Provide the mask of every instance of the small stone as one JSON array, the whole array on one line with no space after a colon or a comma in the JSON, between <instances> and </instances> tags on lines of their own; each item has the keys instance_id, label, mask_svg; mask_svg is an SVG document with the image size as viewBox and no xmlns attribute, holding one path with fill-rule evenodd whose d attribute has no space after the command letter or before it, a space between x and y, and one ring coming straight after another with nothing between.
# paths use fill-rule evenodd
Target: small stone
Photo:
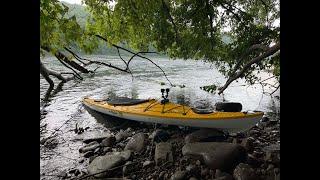
<instances>
[{"instance_id":1,"label":"small stone","mask_svg":"<svg viewBox=\"0 0 320 180\"><path fill-rule=\"evenodd\" d=\"M173 162L172 147L171 143L163 142L156 144L155 150L155 154L154 156L156 164L157 165L159 165L168 161L169 162Z\"/></svg>"},{"instance_id":2,"label":"small stone","mask_svg":"<svg viewBox=\"0 0 320 180\"><path fill-rule=\"evenodd\" d=\"M94 155L94 152L92 151L88 151L86 152L82 155L86 158L88 158Z\"/></svg>"},{"instance_id":3,"label":"small stone","mask_svg":"<svg viewBox=\"0 0 320 180\"><path fill-rule=\"evenodd\" d=\"M280 159L278 155L278 153L274 152L267 152L265 157L265 161L270 162L275 164L279 164L280 163Z\"/></svg>"},{"instance_id":4,"label":"small stone","mask_svg":"<svg viewBox=\"0 0 320 180\"><path fill-rule=\"evenodd\" d=\"M198 179L194 177L190 177L189 180L198 180Z\"/></svg>"},{"instance_id":5,"label":"small stone","mask_svg":"<svg viewBox=\"0 0 320 180\"><path fill-rule=\"evenodd\" d=\"M192 172L196 169L196 166L192 164L191 164L187 166L186 169L187 171Z\"/></svg>"},{"instance_id":6,"label":"small stone","mask_svg":"<svg viewBox=\"0 0 320 180\"><path fill-rule=\"evenodd\" d=\"M123 168L123 174L126 175L134 171L136 167L135 164L132 163L132 161L127 161L129 162L126 162Z\"/></svg>"},{"instance_id":7,"label":"small stone","mask_svg":"<svg viewBox=\"0 0 320 180\"><path fill-rule=\"evenodd\" d=\"M274 169L274 165L273 164L269 164L267 168L267 171L269 171L273 169Z\"/></svg>"},{"instance_id":8,"label":"small stone","mask_svg":"<svg viewBox=\"0 0 320 180\"><path fill-rule=\"evenodd\" d=\"M204 177L208 175L209 173L209 172L208 168L204 168L206 169L201 169L201 173L200 173L202 177Z\"/></svg>"},{"instance_id":9,"label":"small stone","mask_svg":"<svg viewBox=\"0 0 320 180\"><path fill-rule=\"evenodd\" d=\"M128 128L127 130L123 131L122 129L115 135L116 141L117 142L119 142L128 137L131 135L131 129Z\"/></svg>"},{"instance_id":10,"label":"small stone","mask_svg":"<svg viewBox=\"0 0 320 180\"><path fill-rule=\"evenodd\" d=\"M265 116L265 118L264 116L261 120L261 122L268 122L269 120L269 118Z\"/></svg>"},{"instance_id":11,"label":"small stone","mask_svg":"<svg viewBox=\"0 0 320 180\"><path fill-rule=\"evenodd\" d=\"M240 142L238 138L233 138L232 143L234 144L238 144Z\"/></svg>"},{"instance_id":12,"label":"small stone","mask_svg":"<svg viewBox=\"0 0 320 180\"><path fill-rule=\"evenodd\" d=\"M62 178L62 179L66 179L68 176L67 172L66 171L62 171L58 176Z\"/></svg>"},{"instance_id":13,"label":"small stone","mask_svg":"<svg viewBox=\"0 0 320 180\"><path fill-rule=\"evenodd\" d=\"M147 167L152 165L154 162L152 161L147 160L147 162L146 160L143 164L143 167Z\"/></svg>"},{"instance_id":14,"label":"small stone","mask_svg":"<svg viewBox=\"0 0 320 180\"><path fill-rule=\"evenodd\" d=\"M166 172L164 171L163 171L159 173L158 179L162 179L164 176Z\"/></svg>"},{"instance_id":15,"label":"small stone","mask_svg":"<svg viewBox=\"0 0 320 180\"><path fill-rule=\"evenodd\" d=\"M103 150L104 153L111 151L112 148L110 147L104 147Z\"/></svg>"},{"instance_id":16,"label":"small stone","mask_svg":"<svg viewBox=\"0 0 320 180\"><path fill-rule=\"evenodd\" d=\"M138 152L142 151L145 146L145 137L144 133L140 133L136 134L130 139L125 148L125 150L132 150L134 152Z\"/></svg>"},{"instance_id":17,"label":"small stone","mask_svg":"<svg viewBox=\"0 0 320 180\"><path fill-rule=\"evenodd\" d=\"M91 142L88 144L80 148L79 151L80 153L84 153L88 151L93 151L101 145L97 142L95 141L94 141L92 142Z\"/></svg>"},{"instance_id":18,"label":"small stone","mask_svg":"<svg viewBox=\"0 0 320 180\"><path fill-rule=\"evenodd\" d=\"M82 158L78 161L80 164L84 162L84 159Z\"/></svg>"},{"instance_id":19,"label":"small stone","mask_svg":"<svg viewBox=\"0 0 320 180\"><path fill-rule=\"evenodd\" d=\"M215 176L215 180L232 180L233 179L232 175L229 174L225 172L223 172L219 169L216 169Z\"/></svg>"},{"instance_id":20,"label":"small stone","mask_svg":"<svg viewBox=\"0 0 320 180\"><path fill-rule=\"evenodd\" d=\"M106 147L112 147L116 140L117 139L113 136L109 136L111 137L108 137L102 140L101 145L101 146Z\"/></svg>"},{"instance_id":21,"label":"small stone","mask_svg":"<svg viewBox=\"0 0 320 180\"><path fill-rule=\"evenodd\" d=\"M254 148L254 143L253 145L254 139L251 137L247 138L246 138L242 140L241 145L249 152L251 152Z\"/></svg>"},{"instance_id":22,"label":"small stone","mask_svg":"<svg viewBox=\"0 0 320 180\"><path fill-rule=\"evenodd\" d=\"M183 180L186 176L186 172L184 171L177 171L171 176L171 180Z\"/></svg>"},{"instance_id":23,"label":"small stone","mask_svg":"<svg viewBox=\"0 0 320 180\"><path fill-rule=\"evenodd\" d=\"M201 165L201 161L199 160L197 160L196 163L197 166L200 166Z\"/></svg>"},{"instance_id":24,"label":"small stone","mask_svg":"<svg viewBox=\"0 0 320 180\"><path fill-rule=\"evenodd\" d=\"M233 176L235 180L256 180L257 178L257 177L254 171L248 164L241 163L234 169L233 174Z\"/></svg>"}]
</instances>

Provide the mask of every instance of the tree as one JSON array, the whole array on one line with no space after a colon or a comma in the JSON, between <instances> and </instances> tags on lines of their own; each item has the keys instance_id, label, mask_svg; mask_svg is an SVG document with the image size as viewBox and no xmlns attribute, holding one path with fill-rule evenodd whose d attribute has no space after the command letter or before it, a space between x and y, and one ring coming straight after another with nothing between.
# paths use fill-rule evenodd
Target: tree
<instances>
[{"instance_id":1,"label":"tree","mask_svg":"<svg viewBox=\"0 0 320 180\"><path fill-rule=\"evenodd\" d=\"M280 25L276 23L280 19L279 0L166 0L120 0L116 1L108 0L83 0L90 11L91 16L87 25L89 31L94 34L98 34L106 38L110 42L116 44L122 42L126 42L133 48L139 50L147 50L150 43L159 51L167 53L171 58L200 59L215 63L221 73L228 77L227 83L218 89L220 94L235 80L239 78L245 78L248 83L251 84L264 81L257 77L255 71L272 70L275 78L280 82L280 44L279 40L280 34ZM232 40L229 42L225 41L226 37Z\"/></svg>"},{"instance_id":2,"label":"tree","mask_svg":"<svg viewBox=\"0 0 320 180\"><path fill-rule=\"evenodd\" d=\"M79 26L78 21L81 23L72 13L66 5L56 0L42 0L40 6L40 50L42 56L44 56L45 52L53 54L65 67L69 68L73 72L58 72L48 69L40 60L40 73L49 84L50 85L45 95L44 102L48 102L49 97L61 90L64 83L70 80L76 79L83 80L81 73L94 73L96 69L102 66L113 68L126 73L131 73L129 66L134 57L138 57L146 59L154 64L163 71L164 75L166 76L163 70L150 59L141 54L154 53L156 52L134 52L123 47L113 44L100 35L94 34L83 25ZM121 68L108 63L93 60L81 57L72 50L74 48L83 50L87 53L90 53L99 47L99 40L106 42L117 51L120 57L127 67ZM126 61L120 56L120 50L128 53L132 55L130 59ZM62 81L58 85L53 93L51 93L54 88L54 82L50 76L53 76ZM94 70L87 69L89 68L87 67L94 64L99 66ZM66 56L67 52L70 56Z\"/></svg>"}]
</instances>

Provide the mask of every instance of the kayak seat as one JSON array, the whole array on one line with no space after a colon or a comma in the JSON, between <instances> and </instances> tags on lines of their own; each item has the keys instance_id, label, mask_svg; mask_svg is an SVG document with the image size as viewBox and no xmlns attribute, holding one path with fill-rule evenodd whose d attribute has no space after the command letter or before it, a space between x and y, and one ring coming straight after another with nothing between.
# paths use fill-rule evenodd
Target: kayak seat
<instances>
[{"instance_id":1,"label":"kayak seat","mask_svg":"<svg viewBox=\"0 0 320 180\"><path fill-rule=\"evenodd\" d=\"M125 97L114 97L116 98L111 98L106 100L108 104L113 105L133 105L140 104L146 102L150 101L148 100L150 99L137 99Z\"/></svg>"}]
</instances>

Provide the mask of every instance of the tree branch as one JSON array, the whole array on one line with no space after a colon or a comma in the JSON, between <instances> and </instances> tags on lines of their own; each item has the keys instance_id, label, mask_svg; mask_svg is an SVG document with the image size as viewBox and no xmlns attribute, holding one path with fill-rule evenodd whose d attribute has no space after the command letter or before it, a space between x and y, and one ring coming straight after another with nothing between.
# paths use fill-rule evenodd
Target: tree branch
<instances>
[{"instance_id":1,"label":"tree branch","mask_svg":"<svg viewBox=\"0 0 320 180\"><path fill-rule=\"evenodd\" d=\"M175 38L177 42L181 40L180 39L176 25L174 22L174 21L170 13L170 9L169 8L164 1L165 0L162 0L162 5L166 12L169 19L173 26L173 28L175 32Z\"/></svg>"},{"instance_id":2,"label":"tree branch","mask_svg":"<svg viewBox=\"0 0 320 180\"><path fill-rule=\"evenodd\" d=\"M234 76L229 77L229 78L223 87L219 89L219 90L218 94L220 95L232 82L240 77L247 72L247 71L251 66L251 65L259 62L265 59L265 58L270 56L277 52L279 49L280 51L280 43L278 43L268 49L266 52L259 56L255 58L250 61L243 67L241 71L240 71Z\"/></svg>"},{"instance_id":3,"label":"tree branch","mask_svg":"<svg viewBox=\"0 0 320 180\"><path fill-rule=\"evenodd\" d=\"M133 56L138 56L139 57L145 59L149 61L157 67L162 71L165 77L170 84L172 87L173 85L168 78L166 74L160 66L155 63L150 59L146 57L140 55L138 51L138 53L135 53L129 50L122 47L118 46L114 44L110 44L114 47L121 49L130 53L134 55ZM109 41L105 38L99 35L94 35L97 37L107 42ZM128 61L131 61L132 59L133 57L131 59L131 60ZM144 53L146 53L145 51ZM129 66L129 63L128 64Z\"/></svg>"}]
</instances>

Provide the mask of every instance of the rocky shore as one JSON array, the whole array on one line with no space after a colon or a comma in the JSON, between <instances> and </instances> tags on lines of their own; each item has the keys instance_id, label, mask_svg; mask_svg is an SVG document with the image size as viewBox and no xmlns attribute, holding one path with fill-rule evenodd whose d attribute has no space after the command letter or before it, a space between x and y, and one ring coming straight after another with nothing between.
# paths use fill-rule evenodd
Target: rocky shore
<instances>
[{"instance_id":1,"label":"rocky shore","mask_svg":"<svg viewBox=\"0 0 320 180\"><path fill-rule=\"evenodd\" d=\"M80 169L74 168L59 174L59 179L149 179L195 180L197 179L236 180L276 180L280 179L280 120L274 120L264 117L258 125L246 132L234 134L235 133L228 134L212 129L194 129L171 126L148 125L137 123L132 124L130 123L118 129L111 130L91 136L86 136L82 131L76 140L83 142L83 146L78 150L82 157L78 162L80 164L86 164L86 169Z\"/></svg>"}]
</instances>

